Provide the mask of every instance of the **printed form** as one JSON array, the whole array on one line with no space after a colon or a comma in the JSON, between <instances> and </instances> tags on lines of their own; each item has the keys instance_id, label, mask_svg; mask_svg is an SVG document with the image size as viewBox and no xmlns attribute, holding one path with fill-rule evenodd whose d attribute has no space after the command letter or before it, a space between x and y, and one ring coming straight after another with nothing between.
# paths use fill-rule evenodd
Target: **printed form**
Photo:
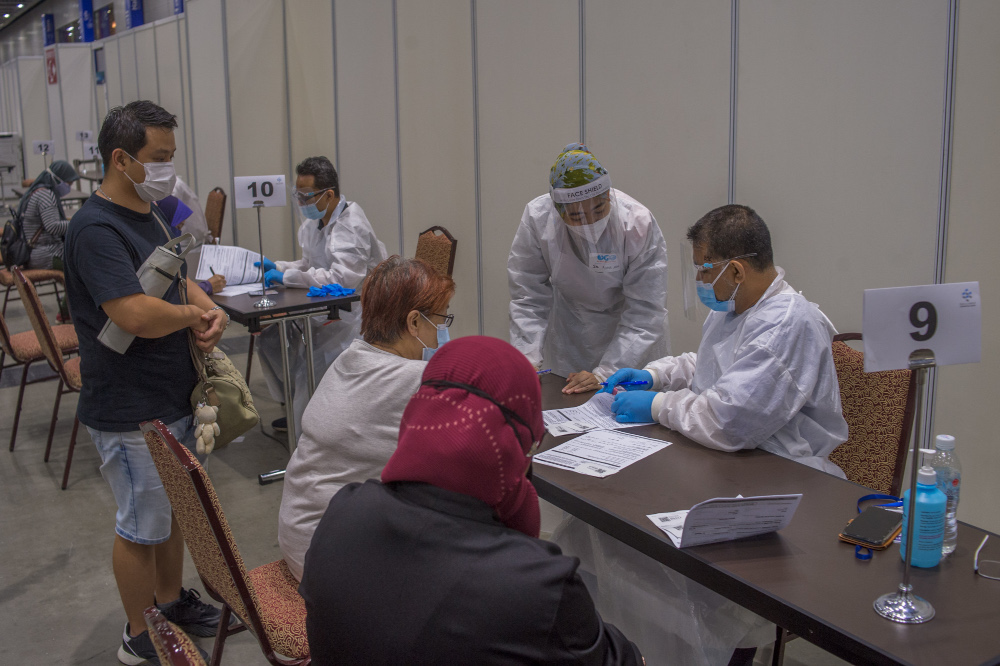
<instances>
[{"instance_id":1,"label":"printed form","mask_svg":"<svg viewBox=\"0 0 1000 666\"><path fill-rule=\"evenodd\" d=\"M681 548L733 540L769 533L782 529L789 524L801 499L801 494L747 497L715 498L702 502L687 510L647 515L647 517L670 538L675 547Z\"/></svg>"},{"instance_id":2,"label":"printed form","mask_svg":"<svg viewBox=\"0 0 1000 666\"><path fill-rule=\"evenodd\" d=\"M601 478L614 474L625 467L670 445L670 442L609 430L595 430L532 457L534 462Z\"/></svg>"},{"instance_id":3,"label":"printed form","mask_svg":"<svg viewBox=\"0 0 1000 666\"><path fill-rule=\"evenodd\" d=\"M258 292L261 278L260 269L252 264L260 261L260 254L237 246L225 246L209 244L204 244L201 248L201 252L198 269L194 280L201 281L207 280L212 276L212 272L225 277L228 286L233 286L254 283L258 284ZM228 292L221 295L233 295Z\"/></svg>"},{"instance_id":4,"label":"printed form","mask_svg":"<svg viewBox=\"0 0 1000 666\"><path fill-rule=\"evenodd\" d=\"M585 403L577 407L543 411L543 421L546 429L555 437L594 430L601 430L622 429L651 424L653 421L641 423L618 423L610 408L614 397L611 393L598 393Z\"/></svg>"}]
</instances>

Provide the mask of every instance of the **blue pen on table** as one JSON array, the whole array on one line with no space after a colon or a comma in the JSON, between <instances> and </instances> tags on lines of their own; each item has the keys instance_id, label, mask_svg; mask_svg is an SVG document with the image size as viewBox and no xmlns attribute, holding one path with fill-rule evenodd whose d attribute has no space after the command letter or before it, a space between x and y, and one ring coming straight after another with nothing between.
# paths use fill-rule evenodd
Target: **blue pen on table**
<instances>
[{"instance_id":1,"label":"blue pen on table","mask_svg":"<svg viewBox=\"0 0 1000 666\"><path fill-rule=\"evenodd\" d=\"M625 387L630 386L638 386L647 385L649 382L645 380L640 380L638 381L632 381L620 382L615 385L618 386ZM607 382L601 382L600 385L606 387L610 384Z\"/></svg>"},{"instance_id":2,"label":"blue pen on table","mask_svg":"<svg viewBox=\"0 0 1000 666\"><path fill-rule=\"evenodd\" d=\"M551 373L553 369L547 369L545 370L540 370L536 372L537 375L541 375Z\"/></svg>"}]
</instances>

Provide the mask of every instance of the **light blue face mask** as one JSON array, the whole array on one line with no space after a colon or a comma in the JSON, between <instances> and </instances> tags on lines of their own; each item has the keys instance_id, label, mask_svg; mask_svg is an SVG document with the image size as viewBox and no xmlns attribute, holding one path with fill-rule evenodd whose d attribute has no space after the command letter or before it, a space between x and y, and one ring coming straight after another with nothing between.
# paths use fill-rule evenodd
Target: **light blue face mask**
<instances>
[{"instance_id":1,"label":"light blue face mask","mask_svg":"<svg viewBox=\"0 0 1000 666\"><path fill-rule=\"evenodd\" d=\"M426 346L419 337L417 338L423 347L422 356L422 361L429 361L436 351L438 351L442 345L450 341L450 337L449 330L446 324L436 325L422 313L419 314L426 320L437 329L437 348L431 348Z\"/></svg>"},{"instance_id":2,"label":"light blue face mask","mask_svg":"<svg viewBox=\"0 0 1000 666\"><path fill-rule=\"evenodd\" d=\"M722 301L718 300L714 291L714 286L724 273L730 262L727 262L725 267L711 284L707 284L700 281L696 283L697 294L702 303L711 310L721 312L733 312L735 309L735 297L740 285L737 285L729 299Z\"/></svg>"},{"instance_id":3,"label":"light blue face mask","mask_svg":"<svg viewBox=\"0 0 1000 666\"><path fill-rule=\"evenodd\" d=\"M299 206L300 212L305 219L316 220L323 218L326 211L322 211L314 204L310 204L303 206Z\"/></svg>"}]
</instances>

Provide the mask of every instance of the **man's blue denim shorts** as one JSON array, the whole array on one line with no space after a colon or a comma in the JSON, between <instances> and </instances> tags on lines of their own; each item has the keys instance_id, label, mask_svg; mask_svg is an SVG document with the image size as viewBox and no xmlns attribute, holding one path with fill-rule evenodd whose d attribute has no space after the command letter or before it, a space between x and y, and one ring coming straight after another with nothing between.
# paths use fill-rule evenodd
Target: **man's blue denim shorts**
<instances>
[{"instance_id":1,"label":"man's blue denim shorts","mask_svg":"<svg viewBox=\"0 0 1000 666\"><path fill-rule=\"evenodd\" d=\"M170 538L172 509L141 431L115 432L98 431L87 427L88 431L98 450L102 460L101 474L110 485L118 506L116 517L116 533L126 540L143 545L152 545L165 542ZM170 431L178 441L193 452L195 444L193 417L189 416L168 425Z\"/></svg>"}]
</instances>

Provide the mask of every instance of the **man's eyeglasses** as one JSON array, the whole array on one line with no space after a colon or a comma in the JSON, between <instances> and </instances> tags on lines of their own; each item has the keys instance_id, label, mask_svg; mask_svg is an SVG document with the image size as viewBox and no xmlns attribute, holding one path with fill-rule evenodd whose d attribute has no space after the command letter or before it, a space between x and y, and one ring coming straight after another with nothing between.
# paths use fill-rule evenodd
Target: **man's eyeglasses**
<instances>
[{"instance_id":1,"label":"man's eyeglasses","mask_svg":"<svg viewBox=\"0 0 1000 666\"><path fill-rule=\"evenodd\" d=\"M297 190L293 193L299 204L304 204L328 191L330 191L334 188L327 188L309 192L305 192Z\"/></svg>"},{"instance_id":2,"label":"man's eyeglasses","mask_svg":"<svg viewBox=\"0 0 1000 666\"><path fill-rule=\"evenodd\" d=\"M976 551L974 561L974 569L975 573L983 577L995 580L1000 580L1000 561L992 560L986 560L980 561L979 556L989 537L988 533L983 539Z\"/></svg>"},{"instance_id":3,"label":"man's eyeglasses","mask_svg":"<svg viewBox=\"0 0 1000 666\"><path fill-rule=\"evenodd\" d=\"M757 253L750 253L741 255L724 260L713 262L707 262L700 264L702 265L695 264L696 273L700 275L712 269L717 266L725 265L732 261L739 259L750 257L757 256Z\"/></svg>"},{"instance_id":4,"label":"man's eyeglasses","mask_svg":"<svg viewBox=\"0 0 1000 666\"><path fill-rule=\"evenodd\" d=\"M450 327L452 325L454 318L454 314L448 314L426 313L435 316L440 317L445 320L443 322L446 327Z\"/></svg>"}]
</instances>

